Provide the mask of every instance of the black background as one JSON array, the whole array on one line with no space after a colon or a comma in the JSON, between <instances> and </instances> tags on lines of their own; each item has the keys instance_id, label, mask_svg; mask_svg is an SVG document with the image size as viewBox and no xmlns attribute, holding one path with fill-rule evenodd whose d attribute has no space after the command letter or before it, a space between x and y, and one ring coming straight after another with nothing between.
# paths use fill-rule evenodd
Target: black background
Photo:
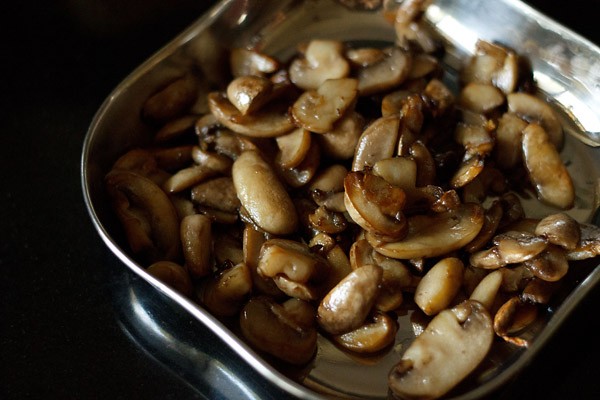
<instances>
[{"instance_id":1,"label":"black background","mask_svg":"<svg viewBox=\"0 0 600 400\"><path fill-rule=\"evenodd\" d=\"M178 365L158 350L166 344L150 342L131 320L131 288L157 310L155 317L164 328L177 330L181 343L201 344L212 360L231 359L229 369L249 383L256 398L283 398L283 394L257 375L201 325L160 297L152 296L145 282L131 275L98 238L85 209L80 186L80 157L85 133L97 109L114 87L133 69L203 13L213 1L58 0L54 1L14 1L3 5L0 20L2 32L0 91L0 352L0 398L118 399L123 398L176 399L240 397L242 393L220 378L193 373L194 367ZM600 347L598 338L600 290L594 290L523 373L494 397L505 399L546 398L600 398ZM529 3L595 42L600 44L595 1L550 2L538 0Z\"/></svg>"}]
</instances>

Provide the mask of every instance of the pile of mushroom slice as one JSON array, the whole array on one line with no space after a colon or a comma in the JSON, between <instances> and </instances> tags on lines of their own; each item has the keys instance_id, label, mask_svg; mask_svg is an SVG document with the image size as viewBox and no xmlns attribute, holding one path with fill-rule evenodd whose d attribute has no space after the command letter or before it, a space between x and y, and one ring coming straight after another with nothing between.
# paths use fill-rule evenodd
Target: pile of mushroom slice
<instances>
[{"instance_id":1,"label":"pile of mushroom slice","mask_svg":"<svg viewBox=\"0 0 600 400\"><path fill-rule=\"evenodd\" d=\"M348 43L318 37L298 48L297 55L287 63L253 49L233 49L230 54L231 83L199 99L200 83L192 71L174 80L149 97L139 115L157 131L152 146L131 149L116 161L105 179L106 189L135 259L148 267L147 271L233 326L249 344L266 357L305 367L316 357L318 336L328 339L338 348L356 356L389 353L396 343L399 313L415 307L426 322L389 373L388 382L393 395L404 398L437 398L449 392L479 365L496 342L504 341L516 346L529 345L523 334L569 272L569 262L597 256L600 251L600 229L576 221L566 213L575 200L574 186L560 156L564 133L552 106L535 94L535 83L519 54L496 44L480 41L461 73L461 89L455 93L445 84L438 43L418 26L425 1L407 0L393 13L398 42L386 48L354 47ZM528 218L516 193L528 192L557 211L540 220Z\"/></svg>"}]
</instances>

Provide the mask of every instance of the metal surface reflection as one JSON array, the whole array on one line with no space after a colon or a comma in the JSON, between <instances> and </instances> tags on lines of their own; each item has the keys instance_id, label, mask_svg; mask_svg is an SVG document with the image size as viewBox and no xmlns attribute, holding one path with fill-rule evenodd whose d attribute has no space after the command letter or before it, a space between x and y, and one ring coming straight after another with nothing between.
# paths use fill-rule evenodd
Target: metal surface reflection
<instances>
[{"instance_id":1,"label":"metal surface reflection","mask_svg":"<svg viewBox=\"0 0 600 400\"><path fill-rule=\"evenodd\" d=\"M267 383L251 369L215 335L203 325L197 322L167 297L161 294L143 280L124 270L114 280L118 283L114 286L113 298L118 316L118 323L130 340L166 370L180 379L182 385L186 385L200 396L209 399L280 399L287 395Z\"/></svg>"}]
</instances>

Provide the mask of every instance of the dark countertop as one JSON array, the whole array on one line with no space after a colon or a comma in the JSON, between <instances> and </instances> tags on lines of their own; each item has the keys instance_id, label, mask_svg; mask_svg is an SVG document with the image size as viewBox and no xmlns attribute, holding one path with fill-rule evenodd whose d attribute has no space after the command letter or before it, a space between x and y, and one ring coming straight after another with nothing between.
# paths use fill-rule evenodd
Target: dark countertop
<instances>
[{"instance_id":1,"label":"dark countertop","mask_svg":"<svg viewBox=\"0 0 600 400\"><path fill-rule=\"evenodd\" d=\"M79 176L80 153L88 125L105 97L134 68L204 12L213 1L78 1L61 0L44 2L22 1L4 5L0 25L12 31L4 32L2 52L0 158L3 189L0 199L0 359L0 398L118 399L123 398L169 399L218 398L285 398L284 394L261 378L209 331L160 295L151 295L153 289L130 273L101 242L84 207ZM496 397L502 399L557 398L600 398L600 345L597 339L600 290L596 289L577 309L529 367ZM600 39L595 13L586 10L587 1L549 2L538 0L529 2L598 44ZM176 358L183 352L196 362L190 365L177 365ZM251 384L244 388L237 377Z\"/></svg>"}]
</instances>

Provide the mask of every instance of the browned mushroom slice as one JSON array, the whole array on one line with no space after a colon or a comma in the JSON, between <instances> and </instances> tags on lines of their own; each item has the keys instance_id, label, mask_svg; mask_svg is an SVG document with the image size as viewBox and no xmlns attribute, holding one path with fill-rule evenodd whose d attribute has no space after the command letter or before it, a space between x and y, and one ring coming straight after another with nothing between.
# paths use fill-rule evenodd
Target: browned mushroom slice
<instances>
[{"instance_id":1,"label":"browned mushroom slice","mask_svg":"<svg viewBox=\"0 0 600 400\"><path fill-rule=\"evenodd\" d=\"M315 135L323 153L329 157L334 159L345 160L351 159L354 155L354 151L363 131L365 120L358 112L352 111L347 111L341 119L337 121L331 131L320 135Z\"/></svg>"},{"instance_id":2,"label":"browned mushroom slice","mask_svg":"<svg viewBox=\"0 0 600 400\"><path fill-rule=\"evenodd\" d=\"M191 297L193 293L193 287L192 282L188 273L183 267L176 263L171 261L158 261L150 265L146 270L147 272L162 282L185 296Z\"/></svg>"},{"instance_id":3,"label":"browned mushroom slice","mask_svg":"<svg viewBox=\"0 0 600 400\"><path fill-rule=\"evenodd\" d=\"M305 283L315 277L322 278L322 272L327 270L327 263L323 258L316 254L311 252L308 246L296 241L285 239L270 239L263 244L261 250L257 268L259 273L263 276L272 278L278 275L282 275L295 282Z\"/></svg>"},{"instance_id":4,"label":"browned mushroom slice","mask_svg":"<svg viewBox=\"0 0 600 400\"><path fill-rule=\"evenodd\" d=\"M455 102L455 98L452 92L443 82L438 79L431 79L422 93L431 101L432 111L435 116L439 116L444 114L454 106Z\"/></svg>"},{"instance_id":5,"label":"browned mushroom slice","mask_svg":"<svg viewBox=\"0 0 600 400\"><path fill-rule=\"evenodd\" d=\"M499 89L489 84L470 82L462 89L458 98L458 104L463 107L477 113L487 114L501 106L505 100L503 93Z\"/></svg>"},{"instance_id":6,"label":"browned mushroom slice","mask_svg":"<svg viewBox=\"0 0 600 400\"><path fill-rule=\"evenodd\" d=\"M191 155L193 160L196 164L204 166L208 168L220 172L218 173L226 174L230 173L231 165L232 167L233 162L232 158L225 155L214 152L201 149L199 146L195 146L192 148Z\"/></svg>"},{"instance_id":7,"label":"browned mushroom slice","mask_svg":"<svg viewBox=\"0 0 600 400\"><path fill-rule=\"evenodd\" d=\"M156 160L158 167L167 171L175 171L186 167L192 163L192 153L193 145L180 145L182 146L150 148L149 150Z\"/></svg>"},{"instance_id":8,"label":"browned mushroom slice","mask_svg":"<svg viewBox=\"0 0 600 400\"><path fill-rule=\"evenodd\" d=\"M546 238L551 243L562 247L568 250L573 250L578 246L581 235L581 230L578 222L566 213L558 213L556 214L552 214L540 220L535 229L535 234Z\"/></svg>"},{"instance_id":9,"label":"browned mushroom slice","mask_svg":"<svg viewBox=\"0 0 600 400\"><path fill-rule=\"evenodd\" d=\"M462 123L458 123L454 132L454 137L455 141L464 147L467 155L470 156L479 155L484 157L491 153L491 152L494 147L494 140L487 130L483 127L478 125L473 125Z\"/></svg>"},{"instance_id":10,"label":"browned mushroom slice","mask_svg":"<svg viewBox=\"0 0 600 400\"><path fill-rule=\"evenodd\" d=\"M377 238L367 234L367 238L376 251L388 257L399 259L413 259L434 257L446 254L461 248L474 239L481 229L484 222L484 212L482 207L476 204L470 203L459 206L456 210L430 215L417 215L407 218L408 226L408 234L403 240L390 243L380 243Z\"/></svg>"},{"instance_id":11,"label":"browned mushroom slice","mask_svg":"<svg viewBox=\"0 0 600 400\"><path fill-rule=\"evenodd\" d=\"M384 179L389 183L405 190L410 190L415 189L417 177L417 164L413 159L406 157L396 157L379 160L373 166L372 173Z\"/></svg>"},{"instance_id":12,"label":"browned mushroom slice","mask_svg":"<svg viewBox=\"0 0 600 400\"><path fill-rule=\"evenodd\" d=\"M394 342L397 330L397 323L389 315L379 312L374 314L371 321L349 332L332 336L333 341L344 348L351 351L359 353L375 353L389 346Z\"/></svg>"},{"instance_id":13,"label":"browned mushroom slice","mask_svg":"<svg viewBox=\"0 0 600 400\"><path fill-rule=\"evenodd\" d=\"M252 75L260 76L264 74L269 74L275 72L279 67L279 62L273 58L269 56L256 51L240 48L231 49L230 56L230 66L233 77L238 77Z\"/></svg>"},{"instance_id":14,"label":"browned mushroom slice","mask_svg":"<svg viewBox=\"0 0 600 400\"><path fill-rule=\"evenodd\" d=\"M382 277L382 271L380 267L373 265L366 265L353 271L343 279L324 297L319 306L317 312L317 320L320 326L327 332L335 335L348 332L357 328L363 324L371 309L376 299Z\"/></svg>"},{"instance_id":15,"label":"browned mushroom slice","mask_svg":"<svg viewBox=\"0 0 600 400\"><path fill-rule=\"evenodd\" d=\"M410 54L395 46L386 57L378 63L364 68L358 71L358 90L361 96L365 96L392 89L404 82L411 69L412 58Z\"/></svg>"},{"instance_id":16,"label":"browned mushroom slice","mask_svg":"<svg viewBox=\"0 0 600 400\"><path fill-rule=\"evenodd\" d=\"M525 341L512 342L509 337L517 334L531 324L537 318L538 310L535 304L530 303L523 301L519 296L514 296L501 306L494 316L494 321L493 325L495 333L504 339L517 344L523 343L526 347L528 343Z\"/></svg>"},{"instance_id":17,"label":"browned mushroom slice","mask_svg":"<svg viewBox=\"0 0 600 400\"><path fill-rule=\"evenodd\" d=\"M111 171L105 178L106 188L111 200L112 205L122 225L132 252L143 257L147 261L167 260L172 261L177 260L180 254L181 248L179 237L179 219L176 211L172 203L164 191L149 179L129 171Z\"/></svg>"},{"instance_id":18,"label":"browned mushroom slice","mask_svg":"<svg viewBox=\"0 0 600 400\"><path fill-rule=\"evenodd\" d=\"M290 131L296 127L287 113L287 104L280 102L273 102L251 115L242 115L238 109L229 101L224 93L218 92L211 92L208 96L210 110L220 123L226 127L237 133L252 137L275 137Z\"/></svg>"},{"instance_id":19,"label":"browned mushroom slice","mask_svg":"<svg viewBox=\"0 0 600 400\"><path fill-rule=\"evenodd\" d=\"M424 313L429 316L435 315L448 307L457 294L463 281L464 266L461 260L453 257L449 257L441 260L434 265L423 277L416 288L414 296L415 302Z\"/></svg>"},{"instance_id":20,"label":"browned mushroom slice","mask_svg":"<svg viewBox=\"0 0 600 400\"><path fill-rule=\"evenodd\" d=\"M550 105L545 101L527 93L519 92L517 93L512 93L507 96L507 103L509 112L511 112L531 123L536 123L542 126L548 135L551 143L558 149L562 148L564 137L562 126L558 117Z\"/></svg>"},{"instance_id":21,"label":"browned mushroom slice","mask_svg":"<svg viewBox=\"0 0 600 400\"><path fill-rule=\"evenodd\" d=\"M508 231L508 232L496 235L493 241L495 246L490 249L477 252L471 255L470 261L473 266L489 269L496 268L509 264L514 264L523 262L531 259L535 257L547 248L547 241L543 238L537 236L526 232Z\"/></svg>"},{"instance_id":22,"label":"browned mushroom slice","mask_svg":"<svg viewBox=\"0 0 600 400\"><path fill-rule=\"evenodd\" d=\"M410 91L406 90L398 90L388 94L383 97L381 104L381 113L383 117L398 114L409 97L413 95Z\"/></svg>"},{"instance_id":23,"label":"browned mushroom slice","mask_svg":"<svg viewBox=\"0 0 600 400\"><path fill-rule=\"evenodd\" d=\"M299 128L284 135L277 137L276 140L279 151L276 159L277 163L280 167L285 169L297 167L304 159L311 145L311 137L310 132L303 128Z\"/></svg>"},{"instance_id":24,"label":"browned mushroom slice","mask_svg":"<svg viewBox=\"0 0 600 400\"><path fill-rule=\"evenodd\" d=\"M298 321L281 305L265 297L256 297L247 302L240 315L240 326L243 336L252 346L288 363L299 365L305 364L314 356L317 346L317 332L315 327L308 327Z\"/></svg>"},{"instance_id":25,"label":"browned mushroom slice","mask_svg":"<svg viewBox=\"0 0 600 400\"><path fill-rule=\"evenodd\" d=\"M239 111L242 115L251 114L258 110L270 100L273 87L271 81L266 78L257 76L243 76L235 79L229 83L226 90L227 96L229 100Z\"/></svg>"},{"instance_id":26,"label":"browned mushroom slice","mask_svg":"<svg viewBox=\"0 0 600 400\"><path fill-rule=\"evenodd\" d=\"M418 140L412 143L409 149L410 157L414 160L417 165L416 186L419 187L424 187L429 185L433 185L436 179L436 167L434 157L424 143Z\"/></svg>"},{"instance_id":27,"label":"browned mushroom slice","mask_svg":"<svg viewBox=\"0 0 600 400\"><path fill-rule=\"evenodd\" d=\"M260 251L266 239L264 234L256 229L250 224L246 224L243 234L242 241L243 257L243 261L248 267L252 276L253 288L253 293L258 294L262 294L274 297L280 297L282 293L271 278L261 276L258 272L258 266L260 255Z\"/></svg>"},{"instance_id":28,"label":"browned mushroom slice","mask_svg":"<svg viewBox=\"0 0 600 400\"><path fill-rule=\"evenodd\" d=\"M316 89L322 85L327 79L338 79L347 77L350 71L350 67L348 62L343 56L344 46L342 42L330 40L312 40L307 47L303 58L298 58L293 61L289 68L289 73L291 81L297 86L303 89L308 90Z\"/></svg>"},{"instance_id":29,"label":"browned mushroom slice","mask_svg":"<svg viewBox=\"0 0 600 400\"><path fill-rule=\"evenodd\" d=\"M317 190L323 192L340 192L344 190L344 179L348 171L346 167L341 164L334 164L321 170L312 180L309 186L309 190L313 191Z\"/></svg>"},{"instance_id":30,"label":"browned mushroom slice","mask_svg":"<svg viewBox=\"0 0 600 400\"><path fill-rule=\"evenodd\" d=\"M187 270L195 277L203 277L209 275L212 270L211 253L212 253L211 246L212 240L210 219L200 214L196 214L185 217L181 222L180 235L183 249L183 253Z\"/></svg>"},{"instance_id":31,"label":"browned mushroom slice","mask_svg":"<svg viewBox=\"0 0 600 400\"><path fill-rule=\"evenodd\" d=\"M185 116L168 121L154 136L154 141L157 143L164 143L171 142L180 138L190 132L193 132L196 122L200 118L196 115L185 115Z\"/></svg>"},{"instance_id":32,"label":"browned mushroom slice","mask_svg":"<svg viewBox=\"0 0 600 400\"><path fill-rule=\"evenodd\" d=\"M377 161L392 157L398 140L398 135L400 120L396 114L388 117L383 117L376 120L365 129L360 138L356 147L352 168L353 171L360 171L367 167L372 167Z\"/></svg>"},{"instance_id":33,"label":"browned mushroom slice","mask_svg":"<svg viewBox=\"0 0 600 400\"><path fill-rule=\"evenodd\" d=\"M219 172L202 165L193 165L193 166L186 168L180 170L173 175L163 183L162 188L169 193L178 193L217 175Z\"/></svg>"},{"instance_id":34,"label":"browned mushroom slice","mask_svg":"<svg viewBox=\"0 0 600 400\"><path fill-rule=\"evenodd\" d=\"M281 178L282 177L286 184L294 188L298 188L303 186L310 182L317 172L320 164L320 147L316 142L312 140L306 155L299 165L293 168L281 169L278 171Z\"/></svg>"},{"instance_id":35,"label":"browned mushroom slice","mask_svg":"<svg viewBox=\"0 0 600 400\"><path fill-rule=\"evenodd\" d=\"M232 178L228 177L218 177L220 178L211 179L193 187L191 191L191 198L193 202L199 205L231 213L236 213L241 205L236 193Z\"/></svg>"},{"instance_id":36,"label":"browned mushroom slice","mask_svg":"<svg viewBox=\"0 0 600 400\"><path fill-rule=\"evenodd\" d=\"M522 144L523 156L528 175L537 193L540 200L558 208L567 209L573 207L575 196L575 191L573 183L569 173L562 161L556 147L551 142L547 133L540 125L534 124L530 124L523 132L523 140Z\"/></svg>"},{"instance_id":37,"label":"browned mushroom slice","mask_svg":"<svg viewBox=\"0 0 600 400\"><path fill-rule=\"evenodd\" d=\"M364 229L391 239L403 237L406 232L406 220L402 212L406 197L402 189L392 186L383 179L375 175L358 171L349 173L344 180L345 194L344 201L346 208L352 219Z\"/></svg>"},{"instance_id":38,"label":"browned mushroom slice","mask_svg":"<svg viewBox=\"0 0 600 400\"><path fill-rule=\"evenodd\" d=\"M580 224L581 234L579 245L567 254L567 258L570 260L582 260L594 257L600 254L600 228L594 225L583 223Z\"/></svg>"},{"instance_id":39,"label":"browned mushroom slice","mask_svg":"<svg viewBox=\"0 0 600 400\"><path fill-rule=\"evenodd\" d=\"M565 252L565 250L557 246L549 245L544 252L543 252L536 257L524 262L524 264L532 273L532 274L540 279L551 282L555 282L563 278L567 274L569 267L568 261Z\"/></svg>"},{"instance_id":40,"label":"browned mushroom slice","mask_svg":"<svg viewBox=\"0 0 600 400\"><path fill-rule=\"evenodd\" d=\"M292 116L298 125L312 132L321 133L326 133L331 131L335 123L340 119L347 109L353 105L358 95L357 88L358 83L356 79L348 78L342 78L340 79L329 79L325 81L315 90L311 90L303 93L293 105L291 109Z\"/></svg>"},{"instance_id":41,"label":"browned mushroom slice","mask_svg":"<svg viewBox=\"0 0 600 400\"><path fill-rule=\"evenodd\" d=\"M385 54L383 50L379 48L366 47L362 48L354 48L346 50L345 57L356 67L366 67L377 63L381 61L385 58Z\"/></svg>"},{"instance_id":42,"label":"browned mushroom slice","mask_svg":"<svg viewBox=\"0 0 600 400\"><path fill-rule=\"evenodd\" d=\"M470 296L470 300L474 300L479 302L489 311L491 311L502 283L503 279L503 273L499 270L494 270L485 276L473 290Z\"/></svg>"},{"instance_id":43,"label":"browned mushroom slice","mask_svg":"<svg viewBox=\"0 0 600 400\"><path fill-rule=\"evenodd\" d=\"M262 158L257 151L244 151L234 163L232 169L232 176L234 185L241 204L245 209L250 217L261 229L274 234L288 234L295 231L298 223L297 213L289 195L270 166Z\"/></svg>"},{"instance_id":44,"label":"browned mushroom slice","mask_svg":"<svg viewBox=\"0 0 600 400\"><path fill-rule=\"evenodd\" d=\"M211 313L221 316L234 316L238 313L251 292L252 286L252 280L250 271L247 265L243 263L238 264L217 272L214 276L204 281L199 291L199 298L202 303Z\"/></svg>"},{"instance_id":45,"label":"browned mushroom slice","mask_svg":"<svg viewBox=\"0 0 600 400\"><path fill-rule=\"evenodd\" d=\"M434 318L423 332L414 341L404 353L401 360L390 372L388 376L388 384L394 394L403 398L414 398L431 399L441 397L455 386L474 370L488 353L494 337L490 315L479 302L467 300L452 309L443 311Z\"/></svg>"},{"instance_id":46,"label":"browned mushroom slice","mask_svg":"<svg viewBox=\"0 0 600 400\"><path fill-rule=\"evenodd\" d=\"M158 185L161 185L171 177L171 175L159 167L156 158L150 150L136 148L127 152L117 159L113 165L112 170L121 170L130 171L143 176L149 179Z\"/></svg>"},{"instance_id":47,"label":"browned mushroom slice","mask_svg":"<svg viewBox=\"0 0 600 400\"><path fill-rule=\"evenodd\" d=\"M513 92L516 88L519 76L518 56L513 52L499 45L481 40L476 43L475 55L471 57L470 61L461 72L461 80L466 83L473 82L488 84L492 84L506 94Z\"/></svg>"},{"instance_id":48,"label":"browned mushroom slice","mask_svg":"<svg viewBox=\"0 0 600 400\"><path fill-rule=\"evenodd\" d=\"M145 101L142 108L142 116L153 121L164 122L185 114L196 99L198 94L198 80L190 74L176 79L154 94Z\"/></svg>"},{"instance_id":49,"label":"browned mushroom slice","mask_svg":"<svg viewBox=\"0 0 600 400\"><path fill-rule=\"evenodd\" d=\"M528 124L516 115L509 113L504 113L498 122L498 126L496 132L495 158L500 168L510 169L516 167L521 162L522 152L522 133Z\"/></svg>"},{"instance_id":50,"label":"browned mushroom slice","mask_svg":"<svg viewBox=\"0 0 600 400\"><path fill-rule=\"evenodd\" d=\"M523 300L539 304L548 304L552 297L559 287L560 283L549 282L538 278L529 279L526 285L523 289L521 296Z\"/></svg>"},{"instance_id":51,"label":"browned mushroom slice","mask_svg":"<svg viewBox=\"0 0 600 400\"><path fill-rule=\"evenodd\" d=\"M425 8L426 4L426 0L409 0L401 3L396 13L394 24L396 35L398 45L404 48L410 48L412 44L420 47L423 52L428 53L434 52L437 48L435 41L422 26L418 21Z\"/></svg>"},{"instance_id":52,"label":"browned mushroom slice","mask_svg":"<svg viewBox=\"0 0 600 400\"><path fill-rule=\"evenodd\" d=\"M330 234L335 234L343 232L346 228L348 224L346 219L341 213L328 210L325 206L321 206L308 216L312 227L318 231Z\"/></svg>"},{"instance_id":53,"label":"browned mushroom slice","mask_svg":"<svg viewBox=\"0 0 600 400\"><path fill-rule=\"evenodd\" d=\"M469 243L465 246L465 250L471 253L479 250L485 246L490 240L495 235L503 215L503 210L499 201L494 201L485 212L485 219L484 224L481 230L474 240Z\"/></svg>"},{"instance_id":54,"label":"browned mushroom slice","mask_svg":"<svg viewBox=\"0 0 600 400\"><path fill-rule=\"evenodd\" d=\"M452 177L450 183L453 188L460 188L466 185L474 179L480 174L484 167L484 158L478 155L476 155L464 159L458 169Z\"/></svg>"},{"instance_id":55,"label":"browned mushroom slice","mask_svg":"<svg viewBox=\"0 0 600 400\"><path fill-rule=\"evenodd\" d=\"M411 66L411 69L407 77L410 80L422 78L429 76L435 73L440 70L440 65L438 59L430 55L421 53L418 53L414 55Z\"/></svg>"}]
</instances>

